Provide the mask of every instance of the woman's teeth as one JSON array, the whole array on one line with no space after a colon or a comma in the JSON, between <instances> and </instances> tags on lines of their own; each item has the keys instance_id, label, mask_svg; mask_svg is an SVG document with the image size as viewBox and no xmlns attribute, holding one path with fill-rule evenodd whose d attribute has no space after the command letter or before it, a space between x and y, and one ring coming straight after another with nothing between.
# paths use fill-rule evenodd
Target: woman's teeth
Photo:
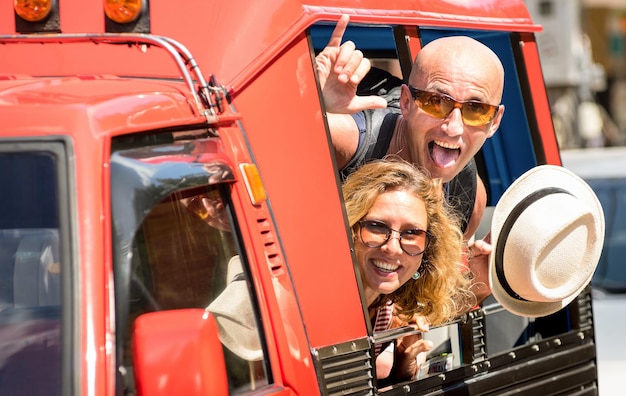
<instances>
[{"instance_id":1,"label":"woman's teeth","mask_svg":"<svg viewBox=\"0 0 626 396\"><path fill-rule=\"evenodd\" d=\"M375 267L382 271L387 272L395 272L399 267L400 266L384 262L373 260L373 263Z\"/></svg>"}]
</instances>

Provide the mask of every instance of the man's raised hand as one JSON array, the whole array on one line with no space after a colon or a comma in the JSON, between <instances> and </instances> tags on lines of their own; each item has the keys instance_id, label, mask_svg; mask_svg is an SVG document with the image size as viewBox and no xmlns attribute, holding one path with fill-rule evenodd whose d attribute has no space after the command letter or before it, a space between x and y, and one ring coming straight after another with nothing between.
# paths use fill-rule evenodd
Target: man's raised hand
<instances>
[{"instance_id":1,"label":"man's raised hand","mask_svg":"<svg viewBox=\"0 0 626 396\"><path fill-rule=\"evenodd\" d=\"M384 108L388 105L382 97L374 96L356 96L357 86L370 69L371 65L368 59L364 57L362 52L356 49L355 44L350 41L341 44L349 19L349 15L343 15L338 22L324 50L316 56L316 65L322 90L325 107L329 113L346 114L355 113L367 109Z\"/></svg>"}]
</instances>

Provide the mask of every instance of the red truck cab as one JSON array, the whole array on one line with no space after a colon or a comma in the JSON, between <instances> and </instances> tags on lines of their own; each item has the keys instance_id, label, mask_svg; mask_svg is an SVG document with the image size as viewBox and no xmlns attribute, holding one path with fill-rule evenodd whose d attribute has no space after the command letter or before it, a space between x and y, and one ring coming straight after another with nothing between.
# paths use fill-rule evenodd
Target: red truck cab
<instances>
[{"instance_id":1,"label":"red truck cab","mask_svg":"<svg viewBox=\"0 0 626 396\"><path fill-rule=\"evenodd\" d=\"M534 320L517 317L491 301L440 330L440 347L431 367L414 380L378 388L372 356L373 343L401 333L373 335L363 300L340 190L340 185L313 61L341 15L350 14L348 35L369 58L394 62L403 78L423 43L443 35L464 33L485 41L505 63L505 115L500 129L476 157L492 207L512 180L537 164L561 165L534 36L538 29L522 1L329 1L127 1L121 11L141 6L139 16L128 23L114 22L98 2L53 1L48 15L31 23L5 3L0 10L0 160L3 165L0 228L0 393L33 395L224 394L230 393L323 395L412 394L597 394L593 314L588 290L558 314ZM229 342L224 331L230 324L241 331Z\"/></svg>"}]
</instances>

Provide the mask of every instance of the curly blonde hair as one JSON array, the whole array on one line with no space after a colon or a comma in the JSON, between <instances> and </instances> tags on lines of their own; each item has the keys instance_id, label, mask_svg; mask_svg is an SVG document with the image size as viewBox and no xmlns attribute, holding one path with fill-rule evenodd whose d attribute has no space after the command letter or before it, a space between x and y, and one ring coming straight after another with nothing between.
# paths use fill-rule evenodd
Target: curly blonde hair
<instances>
[{"instance_id":1,"label":"curly blonde hair","mask_svg":"<svg viewBox=\"0 0 626 396\"><path fill-rule=\"evenodd\" d=\"M476 298L469 289L470 285L469 272L461 267L461 256L464 244L458 218L453 213L446 201L440 179L432 179L422 171L406 161L391 156L364 164L347 177L343 185L343 195L347 214L354 238L358 235L358 222L365 217L380 194L389 191L402 190L413 193L425 203L428 221L428 232L433 236L422 258L420 269L422 275L416 280L412 278L391 294L380 296L369 308L377 308L390 300L395 304L396 312L402 320L408 320L416 314L425 316L433 326L445 323L475 304Z\"/></svg>"}]
</instances>

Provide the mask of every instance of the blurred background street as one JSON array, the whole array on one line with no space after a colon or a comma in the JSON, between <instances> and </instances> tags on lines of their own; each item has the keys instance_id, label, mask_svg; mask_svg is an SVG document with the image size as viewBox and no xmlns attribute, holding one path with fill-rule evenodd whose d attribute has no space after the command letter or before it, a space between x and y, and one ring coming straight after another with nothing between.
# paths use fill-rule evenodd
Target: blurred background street
<instances>
[{"instance_id":1,"label":"blurred background street","mask_svg":"<svg viewBox=\"0 0 626 396\"><path fill-rule=\"evenodd\" d=\"M626 0L525 0L534 21L544 29L536 36L555 129L562 153L563 165L586 180L598 195L605 213L606 231L604 250L593 279L593 302L600 396L626 396L626 110Z\"/></svg>"},{"instance_id":2,"label":"blurred background street","mask_svg":"<svg viewBox=\"0 0 626 396\"><path fill-rule=\"evenodd\" d=\"M619 396L626 395L626 274L626 266L624 261L626 257L626 147L603 147L565 150L561 153L563 165L587 181L597 194L603 207L606 224L605 242L602 255L592 281L593 289L593 307L595 322L595 338L597 346L597 356L600 396Z\"/></svg>"},{"instance_id":3,"label":"blurred background street","mask_svg":"<svg viewBox=\"0 0 626 396\"><path fill-rule=\"evenodd\" d=\"M600 396L619 396L626 395L626 342L625 338L626 320L626 294L609 294L594 289L593 296L593 306L595 321L595 336L597 347L597 359Z\"/></svg>"},{"instance_id":4,"label":"blurred background street","mask_svg":"<svg viewBox=\"0 0 626 396\"><path fill-rule=\"evenodd\" d=\"M623 110L626 106L626 0L525 0L534 22L542 26L542 31L537 34L537 43L555 128L561 149L572 149L590 147L619 146L626 144L626 114Z\"/></svg>"}]
</instances>

